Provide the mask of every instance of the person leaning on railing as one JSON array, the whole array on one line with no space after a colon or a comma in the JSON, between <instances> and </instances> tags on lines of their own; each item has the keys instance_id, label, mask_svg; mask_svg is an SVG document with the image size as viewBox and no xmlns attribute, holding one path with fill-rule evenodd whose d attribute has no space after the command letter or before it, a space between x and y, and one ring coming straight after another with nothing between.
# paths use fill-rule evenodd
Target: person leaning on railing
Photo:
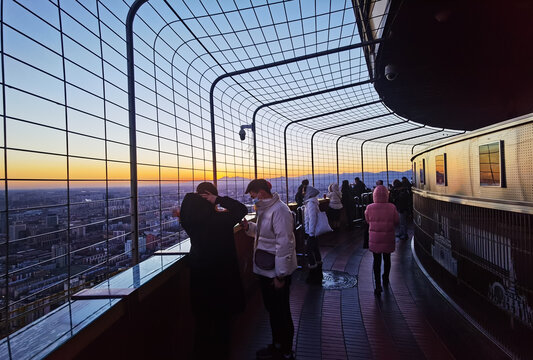
<instances>
[{"instance_id":1,"label":"person leaning on railing","mask_svg":"<svg viewBox=\"0 0 533 360\"><path fill-rule=\"evenodd\" d=\"M204 182L198 185L196 193L187 193L181 205L180 218L181 224L191 239L191 248L188 258L190 269L190 292L192 309L196 324L193 354L193 359L225 359L229 358L230 332L230 320L236 314L243 311L245 303L244 292L240 275L234 239L234 227L248 212L246 206L238 201L228 197L220 197L216 188L212 183ZM217 210L217 205L224 207L224 211Z\"/></svg>"},{"instance_id":2,"label":"person leaning on railing","mask_svg":"<svg viewBox=\"0 0 533 360\"><path fill-rule=\"evenodd\" d=\"M295 238L293 230L293 216L287 205L281 201L277 193L271 193L271 184L263 179L255 179L249 183L245 192L249 194L256 202L257 218L256 223L248 223L245 219L241 224L248 235L254 238L254 259L253 272L258 275L265 307L269 313L272 332L272 343L256 353L257 359L294 359L292 348L294 333L294 327L290 310L289 298L290 294L291 275L297 267L297 260L295 248Z\"/></svg>"}]
</instances>

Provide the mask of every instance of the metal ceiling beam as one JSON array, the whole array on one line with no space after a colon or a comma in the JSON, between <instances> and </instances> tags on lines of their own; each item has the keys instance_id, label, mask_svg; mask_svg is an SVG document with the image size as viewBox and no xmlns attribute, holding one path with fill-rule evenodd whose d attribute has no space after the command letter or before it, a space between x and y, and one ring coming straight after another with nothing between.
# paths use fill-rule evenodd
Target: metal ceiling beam
<instances>
[{"instance_id":1,"label":"metal ceiling beam","mask_svg":"<svg viewBox=\"0 0 533 360\"><path fill-rule=\"evenodd\" d=\"M262 109L268 107L292 101L294 101L331 92L342 90L349 88L360 86L372 83L371 79L363 81L326 89L310 93L300 95L293 97L280 100L260 105L261 106L257 107L252 116L253 141L254 161L254 170L255 178L257 178L257 146L256 139L257 133L256 120L258 112ZM364 105L355 105L349 109L352 109L361 107ZM376 103L381 102L381 99L376 101L371 103ZM337 112L348 110L348 109L344 109ZM316 117L324 116L320 115ZM333 114L334 112L330 112Z\"/></svg>"},{"instance_id":2,"label":"metal ceiling beam","mask_svg":"<svg viewBox=\"0 0 533 360\"><path fill-rule=\"evenodd\" d=\"M388 113L374 116L363 119L358 120L336 125L321 129L317 130L312 134L311 139L311 154L312 176L312 181L314 187L314 181L314 144L313 142L314 136L320 132L329 130L344 126L350 125L375 119L387 116L394 114L394 112L390 112ZM338 152L337 154L337 164L338 162ZM371 130L375 130L375 127L374 129Z\"/></svg>"},{"instance_id":3,"label":"metal ceiling beam","mask_svg":"<svg viewBox=\"0 0 533 360\"><path fill-rule=\"evenodd\" d=\"M216 148L215 120L214 107L214 91L218 83L222 80L226 78L244 74L247 73L257 71L288 64L309 59L359 48L379 43L383 41L382 39L377 39L375 40L350 45L306 55L296 57L284 60L240 70L224 74L216 78L211 85L210 92L210 112L211 132L212 150L213 172L213 180L216 186L217 182Z\"/></svg>"},{"instance_id":4,"label":"metal ceiling beam","mask_svg":"<svg viewBox=\"0 0 533 360\"><path fill-rule=\"evenodd\" d=\"M383 135L369 139L364 140L361 145L361 164L362 180L364 183L364 165L363 148L365 143L369 141L372 141L387 137L396 135L420 129L426 127L426 125L422 125L411 129L407 129L396 133ZM404 122L409 122L409 120L408 120Z\"/></svg>"},{"instance_id":5,"label":"metal ceiling beam","mask_svg":"<svg viewBox=\"0 0 533 360\"><path fill-rule=\"evenodd\" d=\"M336 149L337 169L337 182L339 182L339 164L338 157L339 159L338 153L339 155L338 145L341 138L366 132L375 130L389 127L409 122L409 120L402 120L402 121L377 127L370 129L361 130L351 133L342 135L337 138L336 145Z\"/></svg>"},{"instance_id":6,"label":"metal ceiling beam","mask_svg":"<svg viewBox=\"0 0 533 360\"><path fill-rule=\"evenodd\" d=\"M297 123L314 119L325 116L336 114L342 112L364 107L367 106L376 104L381 103L381 100L371 102L357 105L346 108L340 109L325 113L321 114L315 115L301 119L291 121L285 126L284 131L284 152L285 168L286 186L286 190L287 204L289 201L289 196L288 173L288 160L287 137L287 131L290 125Z\"/></svg>"},{"instance_id":7,"label":"metal ceiling beam","mask_svg":"<svg viewBox=\"0 0 533 360\"><path fill-rule=\"evenodd\" d=\"M387 186L389 183L389 176L388 157L388 149L389 145L413 139L430 135L444 131L444 128L437 130L426 134L413 136L408 138L403 138L403 139L387 143L385 150L386 154L386 172Z\"/></svg>"}]
</instances>

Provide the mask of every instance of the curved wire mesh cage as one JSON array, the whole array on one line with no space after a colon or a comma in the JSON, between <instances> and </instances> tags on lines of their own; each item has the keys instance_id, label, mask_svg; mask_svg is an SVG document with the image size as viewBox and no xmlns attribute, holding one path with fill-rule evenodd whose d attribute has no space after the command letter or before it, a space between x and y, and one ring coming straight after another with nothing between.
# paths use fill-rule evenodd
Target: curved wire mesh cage
<instances>
[{"instance_id":1,"label":"curved wire mesh cage","mask_svg":"<svg viewBox=\"0 0 533 360\"><path fill-rule=\"evenodd\" d=\"M380 178L388 183L399 176L410 176L412 149L462 132L453 130L435 129L399 117L382 103L373 86L374 75L369 64L368 48L377 46L383 33L384 19L373 19L374 39L363 39L359 33L360 23L351 0L314 1L238 0L230 1L170 0L130 1L35 1L3 0L1 19L1 122L0 252L1 332L5 336L71 298L72 293L106 279L156 251L188 238L175 215L182 198L201 181L216 181L220 192L249 204L243 190L252 178L267 178L282 198L290 203L301 180L308 177L322 193L329 184L360 176L369 184ZM128 16L133 5L139 9L131 18L133 32L128 34Z\"/></svg>"}]
</instances>

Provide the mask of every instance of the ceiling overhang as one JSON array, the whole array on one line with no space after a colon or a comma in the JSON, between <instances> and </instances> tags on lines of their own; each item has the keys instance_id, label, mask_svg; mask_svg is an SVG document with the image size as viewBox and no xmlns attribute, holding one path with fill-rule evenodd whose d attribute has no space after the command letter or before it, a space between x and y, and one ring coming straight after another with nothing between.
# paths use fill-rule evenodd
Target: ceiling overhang
<instances>
[{"instance_id":1,"label":"ceiling overhang","mask_svg":"<svg viewBox=\"0 0 533 360\"><path fill-rule=\"evenodd\" d=\"M384 33L385 41L376 48L375 62L369 62L375 75L375 87L385 104L399 115L407 119L432 126L471 130L533 112L533 2L514 0L504 2L492 0L482 1L463 1L391 0L388 4L388 12ZM386 65L392 65L397 76L392 82L384 77ZM366 23L380 14L369 11ZM365 38L370 38L371 32L366 31ZM374 3L369 2L370 11Z\"/></svg>"}]
</instances>

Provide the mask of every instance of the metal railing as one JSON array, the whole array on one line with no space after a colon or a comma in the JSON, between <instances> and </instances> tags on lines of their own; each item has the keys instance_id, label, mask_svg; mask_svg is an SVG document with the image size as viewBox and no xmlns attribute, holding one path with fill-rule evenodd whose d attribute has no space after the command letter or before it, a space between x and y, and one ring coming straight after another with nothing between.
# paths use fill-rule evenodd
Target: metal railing
<instances>
[{"instance_id":1,"label":"metal railing","mask_svg":"<svg viewBox=\"0 0 533 360\"><path fill-rule=\"evenodd\" d=\"M533 277L531 273L533 249L533 215L498 209L498 203L486 200L488 207L479 207L445 201L445 196L441 195L439 200L424 196L415 191L413 200L414 210L413 218L415 227L415 249L427 270L452 298L476 321L505 346L516 349L521 347L510 345L520 337L511 338L513 331L521 327L533 329ZM485 317L490 311L491 319ZM494 321L499 318L504 321Z\"/></svg>"}]
</instances>

